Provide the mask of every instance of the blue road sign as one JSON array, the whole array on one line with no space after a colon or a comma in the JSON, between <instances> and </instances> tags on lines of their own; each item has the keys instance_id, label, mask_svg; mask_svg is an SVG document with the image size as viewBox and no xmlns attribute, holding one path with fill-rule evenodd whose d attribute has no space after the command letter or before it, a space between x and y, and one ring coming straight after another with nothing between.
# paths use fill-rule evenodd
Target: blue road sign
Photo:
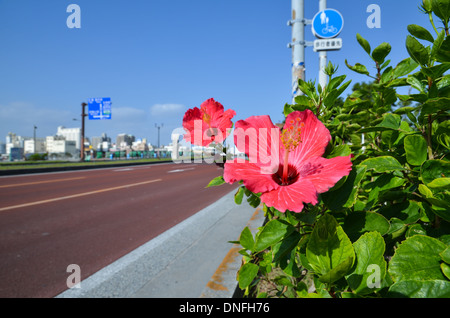
<instances>
[{"instance_id":1,"label":"blue road sign","mask_svg":"<svg viewBox=\"0 0 450 318\"><path fill-rule=\"evenodd\" d=\"M337 37L343 28L344 22L342 15L337 11L333 9L326 9L317 13L314 17L312 23L312 32L317 38L326 39Z\"/></svg>"},{"instance_id":2,"label":"blue road sign","mask_svg":"<svg viewBox=\"0 0 450 318\"><path fill-rule=\"evenodd\" d=\"M111 119L111 100L108 96L108 98L92 98L88 99L88 116L89 120L94 120Z\"/></svg>"}]
</instances>

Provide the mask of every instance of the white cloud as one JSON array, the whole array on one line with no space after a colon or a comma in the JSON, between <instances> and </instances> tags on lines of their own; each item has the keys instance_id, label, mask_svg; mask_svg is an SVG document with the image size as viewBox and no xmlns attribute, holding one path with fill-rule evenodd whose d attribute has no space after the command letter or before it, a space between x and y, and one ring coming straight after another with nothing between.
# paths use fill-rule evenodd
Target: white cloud
<instances>
[{"instance_id":1,"label":"white cloud","mask_svg":"<svg viewBox=\"0 0 450 318\"><path fill-rule=\"evenodd\" d=\"M157 117L168 116L175 116L180 115L184 113L186 109L184 105L180 104L173 104L167 103L169 104L156 104L150 107L150 112L151 116Z\"/></svg>"}]
</instances>

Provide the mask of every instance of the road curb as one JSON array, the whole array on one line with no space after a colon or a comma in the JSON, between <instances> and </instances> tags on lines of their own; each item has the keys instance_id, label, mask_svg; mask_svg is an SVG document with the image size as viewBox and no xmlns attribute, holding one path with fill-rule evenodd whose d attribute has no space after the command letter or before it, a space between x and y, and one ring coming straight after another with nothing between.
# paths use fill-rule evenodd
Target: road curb
<instances>
[{"instance_id":1,"label":"road curb","mask_svg":"<svg viewBox=\"0 0 450 318\"><path fill-rule=\"evenodd\" d=\"M236 298L240 296L240 291L236 277L236 275L240 268L242 263L242 255L238 252L242 247L238 244L234 244L225 257L205 287L200 297L201 298ZM264 212L261 207L258 207L250 219L246 226L248 227L253 235L258 231L258 228L262 226L265 220Z\"/></svg>"},{"instance_id":2,"label":"road curb","mask_svg":"<svg viewBox=\"0 0 450 318\"><path fill-rule=\"evenodd\" d=\"M211 235L215 237L221 231L229 234L229 226L240 232L244 227L245 221L229 220L230 215L238 216L242 215L243 209L251 214L255 209L248 206L237 206L234 201L235 189L211 205L200 211L143 245L80 282L80 288L68 289L55 297L58 298L120 298L131 297L135 298L198 297L219 263L221 259L213 259L211 264L205 262L210 255L210 249L203 250L198 244L204 242L211 245L213 241L208 239ZM236 271L232 275L232 267L228 267L228 274L223 276L222 286L230 286L228 296L216 296L219 297L232 297L236 281L235 277ZM173 275L168 277L172 280L167 282L167 270L171 274L180 269L184 279L188 281L187 287L191 288L190 292L185 292L186 282L176 282ZM205 276L199 268L199 264L206 267L209 275ZM214 245L209 247L220 253L228 253ZM192 281L196 273L203 276L196 280ZM185 263L193 254L195 258L191 262ZM222 246L231 246L226 242L221 242ZM192 283L197 284L199 289L193 288ZM164 295L161 291L169 292ZM211 268L212 263L216 266ZM191 275L186 276L190 271Z\"/></svg>"}]
</instances>

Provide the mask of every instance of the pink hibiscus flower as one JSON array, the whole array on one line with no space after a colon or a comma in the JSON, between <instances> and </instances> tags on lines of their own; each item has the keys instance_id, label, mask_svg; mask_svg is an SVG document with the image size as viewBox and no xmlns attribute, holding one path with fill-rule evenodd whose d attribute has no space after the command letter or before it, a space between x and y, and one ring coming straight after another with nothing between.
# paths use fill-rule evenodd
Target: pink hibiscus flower
<instances>
[{"instance_id":1,"label":"pink hibiscus flower","mask_svg":"<svg viewBox=\"0 0 450 318\"><path fill-rule=\"evenodd\" d=\"M289 210L295 212L301 212L305 203L318 204L318 194L325 192L333 186L344 176L348 175L351 170L351 156L337 157L329 159L322 157L331 138L329 131L309 109L302 112L296 111L288 115L282 131L272 123L269 116L255 116L237 122L235 128L235 143L238 149L249 156L249 160L236 159L225 162L224 179L228 184L242 180L244 185L251 191L255 193L261 193L260 200L269 207L273 207L282 212Z\"/></svg>"},{"instance_id":2,"label":"pink hibiscus flower","mask_svg":"<svg viewBox=\"0 0 450 318\"><path fill-rule=\"evenodd\" d=\"M231 109L224 111L224 106L212 98L205 101L201 104L200 108L196 107L188 110L185 114L183 120L183 127L187 133L184 135L184 139L192 144L200 146L207 146L212 142L216 142L221 143L226 139L230 132L233 125L231 119L236 115L235 111Z\"/></svg>"}]
</instances>

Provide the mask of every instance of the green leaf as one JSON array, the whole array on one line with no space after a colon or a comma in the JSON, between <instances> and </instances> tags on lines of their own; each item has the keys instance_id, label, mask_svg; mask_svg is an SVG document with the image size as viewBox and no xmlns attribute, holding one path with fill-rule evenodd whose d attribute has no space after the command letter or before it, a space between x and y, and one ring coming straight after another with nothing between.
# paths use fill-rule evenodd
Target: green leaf
<instances>
[{"instance_id":1,"label":"green leaf","mask_svg":"<svg viewBox=\"0 0 450 318\"><path fill-rule=\"evenodd\" d=\"M235 194L234 198L235 202L235 203L240 205L242 202L245 191L244 187L239 187L239 188Z\"/></svg>"},{"instance_id":2,"label":"green leaf","mask_svg":"<svg viewBox=\"0 0 450 318\"><path fill-rule=\"evenodd\" d=\"M259 269L259 266L255 264L251 263L245 263L240 269L238 273L238 278L239 286L242 290L243 289L247 288L252 282L255 278L258 273Z\"/></svg>"},{"instance_id":3,"label":"green leaf","mask_svg":"<svg viewBox=\"0 0 450 318\"><path fill-rule=\"evenodd\" d=\"M418 67L418 63L416 63L413 59L409 58L407 58L403 60L394 68L393 73L394 78L396 78L407 75Z\"/></svg>"},{"instance_id":4,"label":"green leaf","mask_svg":"<svg viewBox=\"0 0 450 318\"><path fill-rule=\"evenodd\" d=\"M370 55L371 53L371 48L369 42L365 39L358 33L357 33L356 37L358 42L367 53L368 54Z\"/></svg>"},{"instance_id":5,"label":"green leaf","mask_svg":"<svg viewBox=\"0 0 450 318\"><path fill-rule=\"evenodd\" d=\"M346 59L345 62L345 63L347 67L353 71L357 72L358 73L368 75L370 74L365 66L359 63L357 63L353 66L349 65Z\"/></svg>"},{"instance_id":6,"label":"green leaf","mask_svg":"<svg viewBox=\"0 0 450 318\"><path fill-rule=\"evenodd\" d=\"M445 279L441 271L440 266L441 258L439 254L443 252L447 248L446 244L432 237L420 235L415 235L403 241L397 249L389 264L389 273L394 281L397 282L404 280L416 280L420 281L425 280L436 280Z\"/></svg>"},{"instance_id":7,"label":"green leaf","mask_svg":"<svg viewBox=\"0 0 450 318\"><path fill-rule=\"evenodd\" d=\"M329 191L322 194L322 198L327 206L332 210L339 210L343 208L353 206L356 201L359 185L366 172L366 166L354 166L349 174L346 179L344 184L337 189L333 191Z\"/></svg>"},{"instance_id":8,"label":"green leaf","mask_svg":"<svg viewBox=\"0 0 450 318\"><path fill-rule=\"evenodd\" d=\"M443 280L433 280L421 281L409 280L405 280L394 284L390 287L388 292L387 297L396 298L450 298L450 282Z\"/></svg>"},{"instance_id":9,"label":"green leaf","mask_svg":"<svg viewBox=\"0 0 450 318\"><path fill-rule=\"evenodd\" d=\"M239 240L240 245L244 248L252 252L254 247L254 243L253 236L251 232L248 227L245 227L243 231L241 232Z\"/></svg>"},{"instance_id":10,"label":"green leaf","mask_svg":"<svg viewBox=\"0 0 450 318\"><path fill-rule=\"evenodd\" d=\"M373 212L369 212L357 211L349 214L345 219L344 223L343 228L346 233L352 241L356 240L362 234L366 232L377 231L380 235L384 235L390 230L390 225L388 221L385 217L380 214Z\"/></svg>"},{"instance_id":11,"label":"green leaf","mask_svg":"<svg viewBox=\"0 0 450 318\"><path fill-rule=\"evenodd\" d=\"M365 160L360 164L367 167L367 170L373 170L376 172L381 173L393 171L398 170L404 170L403 166L394 158L390 156L379 156L381 157L370 158Z\"/></svg>"},{"instance_id":12,"label":"green leaf","mask_svg":"<svg viewBox=\"0 0 450 318\"><path fill-rule=\"evenodd\" d=\"M268 222L257 235L255 241L254 251L259 252L277 243L282 239L292 233L295 229L294 227L285 221L275 219Z\"/></svg>"},{"instance_id":13,"label":"green leaf","mask_svg":"<svg viewBox=\"0 0 450 318\"><path fill-rule=\"evenodd\" d=\"M434 14L445 22L449 23L448 22L450 15L450 1L448 0L432 0L432 9Z\"/></svg>"},{"instance_id":14,"label":"green leaf","mask_svg":"<svg viewBox=\"0 0 450 318\"><path fill-rule=\"evenodd\" d=\"M442 30L438 35L438 36L434 42L433 45L431 53L431 58L434 60L442 46L443 43L445 39L446 33L445 35L445 30Z\"/></svg>"},{"instance_id":15,"label":"green leaf","mask_svg":"<svg viewBox=\"0 0 450 318\"><path fill-rule=\"evenodd\" d=\"M441 258L445 263L450 264L450 247L447 247L444 251L440 253Z\"/></svg>"},{"instance_id":16,"label":"green leaf","mask_svg":"<svg viewBox=\"0 0 450 318\"><path fill-rule=\"evenodd\" d=\"M421 26L413 24L407 26L407 29L409 33L417 38L424 40L426 40L432 43L434 42L434 39L430 32L426 29Z\"/></svg>"},{"instance_id":17,"label":"green leaf","mask_svg":"<svg viewBox=\"0 0 450 318\"><path fill-rule=\"evenodd\" d=\"M207 186L207 188L210 187L217 186L221 185L225 183L225 181L223 177L224 176L219 176L217 177L212 180L211 181Z\"/></svg>"},{"instance_id":18,"label":"green leaf","mask_svg":"<svg viewBox=\"0 0 450 318\"><path fill-rule=\"evenodd\" d=\"M416 77L412 75L409 75L407 78L407 83L411 85L412 87L416 89L420 92L422 93L426 93L426 89L424 84Z\"/></svg>"},{"instance_id":19,"label":"green leaf","mask_svg":"<svg viewBox=\"0 0 450 318\"><path fill-rule=\"evenodd\" d=\"M421 170L421 176L424 183L427 187L434 189L440 189L440 188L444 189L449 188L450 168L450 162L445 161L435 159L437 160L428 160L422 165Z\"/></svg>"},{"instance_id":20,"label":"green leaf","mask_svg":"<svg viewBox=\"0 0 450 318\"><path fill-rule=\"evenodd\" d=\"M374 49L372 53L372 57L374 60L375 61L380 64L384 63L386 56L390 53L391 49L391 45L388 43L384 42Z\"/></svg>"},{"instance_id":21,"label":"green leaf","mask_svg":"<svg viewBox=\"0 0 450 318\"><path fill-rule=\"evenodd\" d=\"M406 41L406 47L409 54L414 61L423 66L428 65L429 63L429 57L427 49L416 39L408 34Z\"/></svg>"},{"instance_id":22,"label":"green leaf","mask_svg":"<svg viewBox=\"0 0 450 318\"><path fill-rule=\"evenodd\" d=\"M419 166L423 164L427 159L428 154L427 151L427 145L426 141L422 136L418 135L410 135L405 137L404 142L404 147L406 155L407 162L411 165L415 166Z\"/></svg>"},{"instance_id":23,"label":"green leaf","mask_svg":"<svg viewBox=\"0 0 450 318\"><path fill-rule=\"evenodd\" d=\"M351 289L355 292L362 295L373 293L375 290L380 288L386 273L386 261L384 260L385 244L384 240L379 232L369 232L362 236L353 244L356 256L356 266L350 275L346 276L346 279Z\"/></svg>"},{"instance_id":24,"label":"green leaf","mask_svg":"<svg viewBox=\"0 0 450 318\"><path fill-rule=\"evenodd\" d=\"M324 280L328 283L332 283L345 275L352 267L355 256L351 241L333 216L329 214L325 214L318 220L307 245L306 256L310 265L318 276L324 276Z\"/></svg>"},{"instance_id":25,"label":"green leaf","mask_svg":"<svg viewBox=\"0 0 450 318\"><path fill-rule=\"evenodd\" d=\"M445 263L441 263L441 269L443 273L446 278L450 279L450 265L449 265Z\"/></svg>"},{"instance_id":26,"label":"green leaf","mask_svg":"<svg viewBox=\"0 0 450 318\"><path fill-rule=\"evenodd\" d=\"M423 104L422 107L421 116L428 114L436 113L440 111L446 111L450 110L450 98L446 97L437 97L439 98L434 98L430 99Z\"/></svg>"},{"instance_id":27,"label":"green leaf","mask_svg":"<svg viewBox=\"0 0 450 318\"><path fill-rule=\"evenodd\" d=\"M394 130L398 130L400 126L401 122L401 116L397 114L387 113L383 115L383 119L381 123L380 123L375 126L362 129L359 130L359 132L366 132L381 131Z\"/></svg>"}]
</instances>

